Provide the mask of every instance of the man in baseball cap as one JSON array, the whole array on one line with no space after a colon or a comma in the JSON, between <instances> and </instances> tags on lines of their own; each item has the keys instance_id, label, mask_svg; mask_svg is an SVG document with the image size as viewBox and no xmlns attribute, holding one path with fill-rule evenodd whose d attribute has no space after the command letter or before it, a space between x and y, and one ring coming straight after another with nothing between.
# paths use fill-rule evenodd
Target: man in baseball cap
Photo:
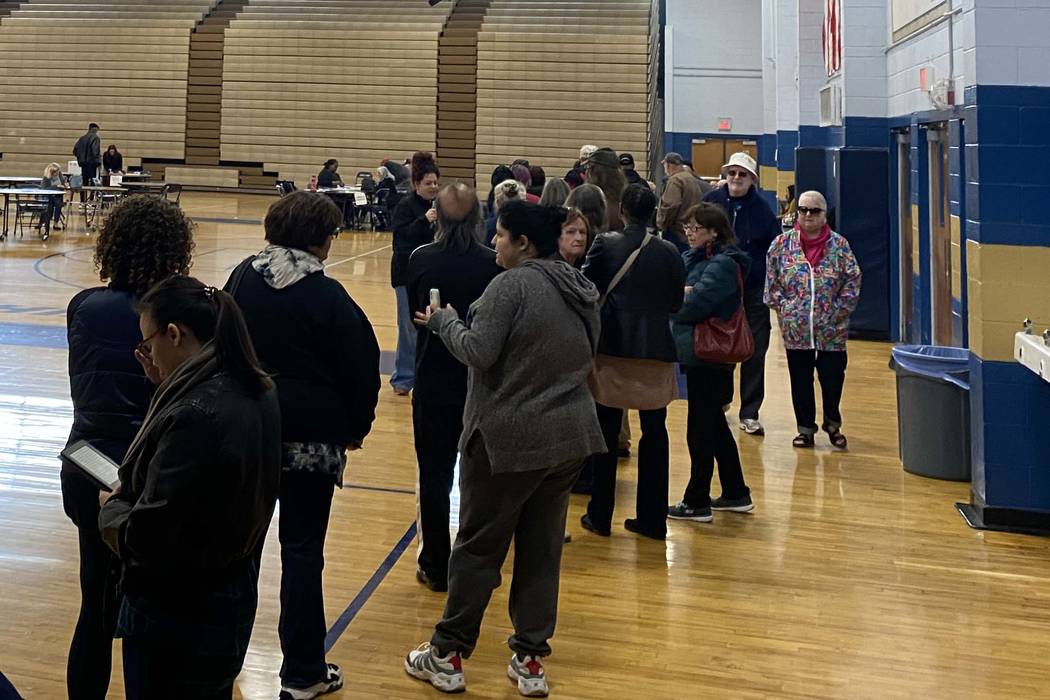
<instances>
[{"instance_id":1,"label":"man in baseball cap","mask_svg":"<svg viewBox=\"0 0 1050 700\"><path fill-rule=\"evenodd\" d=\"M620 166L629 184L644 184L645 180L639 175L635 169L635 161L633 155L629 153L622 153L619 158Z\"/></svg>"},{"instance_id":2,"label":"man in baseball cap","mask_svg":"<svg viewBox=\"0 0 1050 700\"><path fill-rule=\"evenodd\" d=\"M751 255L751 266L744 284L744 296L745 308L754 339L755 351L751 359L741 364L740 379L740 427L746 434L763 435L765 430L759 420L759 410L764 399L764 379L765 357L769 344L771 327L769 310L762 301L766 274L766 254L772 242L780 233L780 225L774 212L758 192L759 175L757 165L753 157L745 152L733 153L721 170L725 183L704 196L704 201L717 203L726 211L738 240L738 247Z\"/></svg>"},{"instance_id":3,"label":"man in baseball cap","mask_svg":"<svg viewBox=\"0 0 1050 700\"><path fill-rule=\"evenodd\" d=\"M682 251L688 249L682 217L689 209L703 200L703 193L696 177L684 165L684 161L680 154L669 151L662 160L665 173L668 177L658 206L656 220L657 226L663 233L665 239L671 241Z\"/></svg>"}]
</instances>

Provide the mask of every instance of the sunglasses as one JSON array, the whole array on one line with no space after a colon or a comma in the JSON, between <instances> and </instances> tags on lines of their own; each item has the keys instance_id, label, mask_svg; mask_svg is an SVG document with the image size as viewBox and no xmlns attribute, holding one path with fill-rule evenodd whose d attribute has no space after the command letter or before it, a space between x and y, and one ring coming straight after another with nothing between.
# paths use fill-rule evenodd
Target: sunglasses
<instances>
[{"instance_id":1,"label":"sunglasses","mask_svg":"<svg viewBox=\"0 0 1050 700\"><path fill-rule=\"evenodd\" d=\"M751 175L751 173L745 170L728 170L726 174L727 178L749 178Z\"/></svg>"},{"instance_id":2,"label":"sunglasses","mask_svg":"<svg viewBox=\"0 0 1050 700\"><path fill-rule=\"evenodd\" d=\"M803 215L811 215L815 216L818 215L824 211L822 208L802 207L796 207L798 212Z\"/></svg>"}]
</instances>

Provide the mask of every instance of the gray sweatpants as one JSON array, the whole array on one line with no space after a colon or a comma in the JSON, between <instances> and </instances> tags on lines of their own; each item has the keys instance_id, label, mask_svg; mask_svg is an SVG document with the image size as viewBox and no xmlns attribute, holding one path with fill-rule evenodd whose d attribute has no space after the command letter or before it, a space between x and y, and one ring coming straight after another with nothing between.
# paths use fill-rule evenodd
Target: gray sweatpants
<instances>
[{"instance_id":1,"label":"gray sweatpants","mask_svg":"<svg viewBox=\"0 0 1050 700\"><path fill-rule=\"evenodd\" d=\"M449 562L449 592L442 619L436 626L431 643L443 653L457 651L468 658L477 642L483 617L493 591L501 582L501 569L513 538L515 551L509 606L515 633L509 640L510 648L522 655L546 656L552 653L548 641L554 632L556 624L561 558L570 490L580 471L582 460L525 472L493 474L480 435L475 432L460 457L460 526Z\"/></svg>"}]
</instances>

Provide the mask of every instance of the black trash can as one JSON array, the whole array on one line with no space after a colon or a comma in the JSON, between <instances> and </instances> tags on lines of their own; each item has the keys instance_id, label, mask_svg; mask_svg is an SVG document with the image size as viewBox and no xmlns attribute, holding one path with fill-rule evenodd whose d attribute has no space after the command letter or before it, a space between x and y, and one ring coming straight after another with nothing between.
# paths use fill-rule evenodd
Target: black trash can
<instances>
[{"instance_id":1,"label":"black trash can","mask_svg":"<svg viewBox=\"0 0 1050 700\"><path fill-rule=\"evenodd\" d=\"M969 481L971 477L969 351L962 348L911 345L893 347L890 367L896 371L896 378L900 459L905 470L921 476L958 481Z\"/></svg>"}]
</instances>

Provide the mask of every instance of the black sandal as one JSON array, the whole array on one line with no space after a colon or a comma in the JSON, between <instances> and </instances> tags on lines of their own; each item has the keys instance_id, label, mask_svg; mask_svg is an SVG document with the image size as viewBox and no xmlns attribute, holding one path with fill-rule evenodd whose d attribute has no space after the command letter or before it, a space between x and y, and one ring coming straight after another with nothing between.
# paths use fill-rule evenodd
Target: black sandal
<instances>
[{"instance_id":1,"label":"black sandal","mask_svg":"<svg viewBox=\"0 0 1050 700\"><path fill-rule=\"evenodd\" d=\"M829 439L833 447L843 450L847 449L848 443L846 436L837 429L828 431Z\"/></svg>"},{"instance_id":2,"label":"black sandal","mask_svg":"<svg viewBox=\"0 0 1050 700\"><path fill-rule=\"evenodd\" d=\"M800 433L792 440L792 446L798 448L810 448L814 447L814 436L811 434Z\"/></svg>"}]
</instances>

